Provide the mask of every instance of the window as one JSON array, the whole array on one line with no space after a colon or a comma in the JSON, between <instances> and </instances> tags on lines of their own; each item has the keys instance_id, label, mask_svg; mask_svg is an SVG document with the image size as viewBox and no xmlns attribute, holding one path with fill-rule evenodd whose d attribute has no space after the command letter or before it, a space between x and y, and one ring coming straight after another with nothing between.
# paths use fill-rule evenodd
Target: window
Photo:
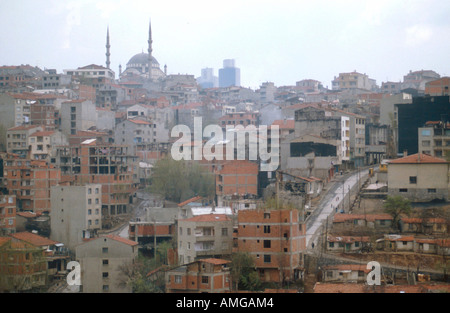
<instances>
[{"instance_id":1,"label":"window","mask_svg":"<svg viewBox=\"0 0 450 313\"><path fill-rule=\"evenodd\" d=\"M108 278L109 277L109 273L107 272L103 272L102 275L103 278Z\"/></svg>"},{"instance_id":2,"label":"window","mask_svg":"<svg viewBox=\"0 0 450 313\"><path fill-rule=\"evenodd\" d=\"M264 225L264 233L270 233L270 225Z\"/></svg>"},{"instance_id":3,"label":"window","mask_svg":"<svg viewBox=\"0 0 450 313\"><path fill-rule=\"evenodd\" d=\"M103 291L109 291L109 285L103 285L102 287Z\"/></svg>"},{"instance_id":4,"label":"window","mask_svg":"<svg viewBox=\"0 0 450 313\"><path fill-rule=\"evenodd\" d=\"M428 193L436 193L436 189L432 188L433 189L428 189Z\"/></svg>"},{"instance_id":5,"label":"window","mask_svg":"<svg viewBox=\"0 0 450 313\"><path fill-rule=\"evenodd\" d=\"M201 283L204 284L208 284L209 280L209 277L207 276L202 276L201 279Z\"/></svg>"},{"instance_id":6,"label":"window","mask_svg":"<svg viewBox=\"0 0 450 313\"><path fill-rule=\"evenodd\" d=\"M228 229L226 228L222 228L222 236L227 236L228 234Z\"/></svg>"},{"instance_id":7,"label":"window","mask_svg":"<svg viewBox=\"0 0 450 313\"><path fill-rule=\"evenodd\" d=\"M410 176L409 179L410 184L417 184L417 176Z\"/></svg>"},{"instance_id":8,"label":"window","mask_svg":"<svg viewBox=\"0 0 450 313\"><path fill-rule=\"evenodd\" d=\"M270 213L264 213L264 219L270 219Z\"/></svg>"},{"instance_id":9,"label":"window","mask_svg":"<svg viewBox=\"0 0 450 313\"><path fill-rule=\"evenodd\" d=\"M399 191L400 193L404 193L408 192L408 189L404 188L400 188Z\"/></svg>"},{"instance_id":10,"label":"window","mask_svg":"<svg viewBox=\"0 0 450 313\"><path fill-rule=\"evenodd\" d=\"M107 259L103 259L102 262L103 265L109 265L109 260Z\"/></svg>"},{"instance_id":11,"label":"window","mask_svg":"<svg viewBox=\"0 0 450 313\"><path fill-rule=\"evenodd\" d=\"M271 255L264 255L264 263L271 263Z\"/></svg>"},{"instance_id":12,"label":"window","mask_svg":"<svg viewBox=\"0 0 450 313\"><path fill-rule=\"evenodd\" d=\"M329 242L329 246L330 248L334 248L334 242Z\"/></svg>"},{"instance_id":13,"label":"window","mask_svg":"<svg viewBox=\"0 0 450 313\"><path fill-rule=\"evenodd\" d=\"M264 248L271 248L271 241L269 240L264 240L264 243L263 244Z\"/></svg>"},{"instance_id":14,"label":"window","mask_svg":"<svg viewBox=\"0 0 450 313\"><path fill-rule=\"evenodd\" d=\"M191 228L187 228L187 235L191 235Z\"/></svg>"},{"instance_id":15,"label":"window","mask_svg":"<svg viewBox=\"0 0 450 313\"><path fill-rule=\"evenodd\" d=\"M103 247L102 249L102 253L106 254L107 252L108 254L108 248L107 247Z\"/></svg>"},{"instance_id":16,"label":"window","mask_svg":"<svg viewBox=\"0 0 450 313\"><path fill-rule=\"evenodd\" d=\"M174 278L175 283L179 283L178 284L182 283L182 276L180 275L175 275Z\"/></svg>"}]
</instances>

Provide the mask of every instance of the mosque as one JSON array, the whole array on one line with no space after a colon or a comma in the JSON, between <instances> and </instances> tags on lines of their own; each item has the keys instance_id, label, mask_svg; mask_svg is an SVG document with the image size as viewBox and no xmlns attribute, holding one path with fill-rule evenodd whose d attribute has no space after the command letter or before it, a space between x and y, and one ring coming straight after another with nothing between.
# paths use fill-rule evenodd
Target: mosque
<instances>
[{"instance_id":1,"label":"mosque","mask_svg":"<svg viewBox=\"0 0 450 313\"><path fill-rule=\"evenodd\" d=\"M148 53L142 52L131 57L127 63L125 69L122 73L122 66L119 64L119 81L124 82L131 81L145 83L161 82L167 76L167 66L164 66L164 72L160 68L160 64L152 54L152 41L151 21L149 25ZM110 53L109 32L109 28L107 32L106 53L106 67L110 69Z\"/></svg>"}]
</instances>

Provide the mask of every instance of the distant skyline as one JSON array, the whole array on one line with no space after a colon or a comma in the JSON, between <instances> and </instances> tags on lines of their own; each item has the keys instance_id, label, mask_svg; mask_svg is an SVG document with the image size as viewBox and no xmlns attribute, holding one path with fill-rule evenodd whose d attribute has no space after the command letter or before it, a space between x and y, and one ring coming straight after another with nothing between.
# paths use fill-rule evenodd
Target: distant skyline
<instances>
[{"instance_id":1,"label":"distant skyline","mask_svg":"<svg viewBox=\"0 0 450 313\"><path fill-rule=\"evenodd\" d=\"M166 64L168 74L189 74L199 78L202 68L213 68L216 77L224 59L234 59L237 67L241 69L241 86L256 89L264 82L274 82L276 86L293 85L301 79L316 79L330 89L333 78L342 72L357 71L375 79L378 85L386 81L401 81L410 70L434 70L442 76L450 76L450 18L450 0L325 0L303 1L295 0L261 1L247 0L210 1L198 0L189 1L87 0L1 0L0 5L0 65L13 65L28 64L42 68L55 69L60 73L65 69L72 69L91 64L106 66L106 31L109 26L111 49L111 68L118 76L120 64L124 70L129 59L135 54L147 51L148 25L151 19L153 39L153 56L159 61L162 70Z\"/></svg>"}]
</instances>

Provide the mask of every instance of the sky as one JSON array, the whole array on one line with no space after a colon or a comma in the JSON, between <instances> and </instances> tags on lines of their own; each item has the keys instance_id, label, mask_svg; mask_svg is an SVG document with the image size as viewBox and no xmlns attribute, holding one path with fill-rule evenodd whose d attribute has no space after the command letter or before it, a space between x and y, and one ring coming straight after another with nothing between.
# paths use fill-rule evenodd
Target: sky
<instances>
[{"instance_id":1,"label":"sky","mask_svg":"<svg viewBox=\"0 0 450 313\"><path fill-rule=\"evenodd\" d=\"M387 81L401 81L410 70L433 70L442 76L450 76L450 0L271 0L229 0L225 1L209 0L32 0L0 0L0 65L14 65L27 64L45 69L56 69L60 74L65 69L74 69L91 64L105 65L106 33L109 26L111 49L111 68L118 76L120 64L124 70L129 59L137 53L147 52L148 28L150 20L152 25L153 55L159 62L162 70L166 64L168 74L188 74L199 77L203 68L213 68L216 77L224 59L234 59L241 73L241 86L256 89L264 82L272 82L277 86L293 85L303 79L314 79L331 88L331 82L339 73L357 71L375 79L378 85Z\"/></svg>"}]
</instances>

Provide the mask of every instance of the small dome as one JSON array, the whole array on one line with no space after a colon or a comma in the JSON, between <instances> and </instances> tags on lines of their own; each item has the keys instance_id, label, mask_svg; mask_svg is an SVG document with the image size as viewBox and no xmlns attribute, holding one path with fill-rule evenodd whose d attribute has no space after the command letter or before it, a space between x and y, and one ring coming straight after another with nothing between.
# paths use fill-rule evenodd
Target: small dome
<instances>
[{"instance_id":1,"label":"small dome","mask_svg":"<svg viewBox=\"0 0 450 313\"><path fill-rule=\"evenodd\" d=\"M148 57L149 57L148 53L141 53L134 55L129 61L127 64L127 68L130 65L132 67L138 64L142 65L143 64L148 64ZM156 65L159 66L159 64L157 60L152 56L152 65Z\"/></svg>"}]
</instances>

